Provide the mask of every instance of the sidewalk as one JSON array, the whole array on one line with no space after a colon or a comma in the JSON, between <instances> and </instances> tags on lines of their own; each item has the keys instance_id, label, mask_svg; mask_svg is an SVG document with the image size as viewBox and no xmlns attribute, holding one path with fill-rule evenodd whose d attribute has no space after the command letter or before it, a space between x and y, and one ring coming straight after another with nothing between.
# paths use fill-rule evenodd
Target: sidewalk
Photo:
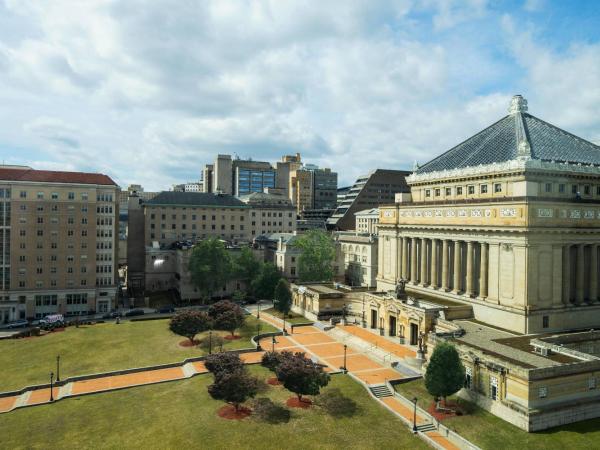
<instances>
[{"instance_id":1,"label":"sidewalk","mask_svg":"<svg viewBox=\"0 0 600 450\"><path fill-rule=\"evenodd\" d=\"M344 363L344 344L337 341L333 338L334 334L329 334L314 326L303 326L293 328L293 334L284 337L280 336L276 337L275 350L302 351L317 359L332 371L339 371ZM387 385L388 381L404 378L401 373L373 360L364 348L358 348L352 345L353 341L345 339L346 345L346 367L349 375L361 382L371 392L368 387ZM376 345L399 358L415 357L414 351L399 344L394 343L373 334L354 325L349 325L342 328L351 335L366 340L372 346ZM417 416L417 426L426 428L418 432L434 447L451 450L456 450L467 448L462 442L456 442L444 436L437 431L429 417L418 411ZM380 403L403 420L406 424L412 427L413 415L413 410L405 405L400 399L393 395L379 398L372 395ZM261 319L281 329L283 324L282 320L268 314L261 312ZM266 338L260 341L264 350L271 350L271 338Z\"/></svg>"}]
</instances>

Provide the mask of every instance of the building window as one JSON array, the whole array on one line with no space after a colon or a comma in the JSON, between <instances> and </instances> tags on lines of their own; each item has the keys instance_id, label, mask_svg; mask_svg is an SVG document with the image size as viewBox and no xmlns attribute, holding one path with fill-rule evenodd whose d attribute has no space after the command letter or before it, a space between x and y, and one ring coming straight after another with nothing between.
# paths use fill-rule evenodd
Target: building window
<instances>
[{"instance_id":1,"label":"building window","mask_svg":"<svg viewBox=\"0 0 600 450\"><path fill-rule=\"evenodd\" d=\"M445 188L445 195L447 196L451 196L451 188Z\"/></svg>"},{"instance_id":2,"label":"building window","mask_svg":"<svg viewBox=\"0 0 600 450\"><path fill-rule=\"evenodd\" d=\"M20 198L26 198L27 196L27 192L25 191L20 191Z\"/></svg>"},{"instance_id":3,"label":"building window","mask_svg":"<svg viewBox=\"0 0 600 450\"><path fill-rule=\"evenodd\" d=\"M591 189L590 185L585 185L584 188L584 194L587 195L591 195Z\"/></svg>"},{"instance_id":4,"label":"building window","mask_svg":"<svg viewBox=\"0 0 600 450\"><path fill-rule=\"evenodd\" d=\"M547 387L543 386L541 387L540 387L538 391L539 395L539 398L546 398L548 392Z\"/></svg>"},{"instance_id":5,"label":"building window","mask_svg":"<svg viewBox=\"0 0 600 450\"><path fill-rule=\"evenodd\" d=\"M543 322L542 327L544 328L548 328L549 326L549 316L543 316Z\"/></svg>"},{"instance_id":6,"label":"building window","mask_svg":"<svg viewBox=\"0 0 600 450\"><path fill-rule=\"evenodd\" d=\"M468 186L468 193L469 195L473 195L475 192L475 187L473 185L469 185L471 186Z\"/></svg>"},{"instance_id":7,"label":"building window","mask_svg":"<svg viewBox=\"0 0 600 450\"><path fill-rule=\"evenodd\" d=\"M465 370L465 380L464 387L467 389L471 389L472 383L472 368L468 367L466 367Z\"/></svg>"},{"instance_id":8,"label":"building window","mask_svg":"<svg viewBox=\"0 0 600 450\"><path fill-rule=\"evenodd\" d=\"M560 184L559 183L558 188L559 193L565 193L565 184Z\"/></svg>"},{"instance_id":9,"label":"building window","mask_svg":"<svg viewBox=\"0 0 600 450\"><path fill-rule=\"evenodd\" d=\"M552 192L552 184L550 183L546 183L545 186L545 192L548 193Z\"/></svg>"},{"instance_id":10,"label":"building window","mask_svg":"<svg viewBox=\"0 0 600 450\"><path fill-rule=\"evenodd\" d=\"M431 190L427 189L426 191L425 189L425 197L429 198L430 196L431 198Z\"/></svg>"},{"instance_id":11,"label":"building window","mask_svg":"<svg viewBox=\"0 0 600 450\"><path fill-rule=\"evenodd\" d=\"M573 186L572 184L572 194L577 194L578 192L578 185L574 184Z\"/></svg>"},{"instance_id":12,"label":"building window","mask_svg":"<svg viewBox=\"0 0 600 450\"><path fill-rule=\"evenodd\" d=\"M461 187L456 187L456 195L462 195L463 193L463 188Z\"/></svg>"},{"instance_id":13,"label":"building window","mask_svg":"<svg viewBox=\"0 0 600 450\"><path fill-rule=\"evenodd\" d=\"M437 197L439 197L441 194L441 190L438 188L437 187L434 191L434 195Z\"/></svg>"},{"instance_id":14,"label":"building window","mask_svg":"<svg viewBox=\"0 0 600 450\"><path fill-rule=\"evenodd\" d=\"M592 390L595 389L596 389L596 378L594 377L592 377L588 379L588 389Z\"/></svg>"},{"instance_id":15,"label":"building window","mask_svg":"<svg viewBox=\"0 0 600 450\"><path fill-rule=\"evenodd\" d=\"M59 196L59 194L55 192L52 192L51 195L51 199L54 200L58 200Z\"/></svg>"},{"instance_id":16,"label":"building window","mask_svg":"<svg viewBox=\"0 0 600 450\"><path fill-rule=\"evenodd\" d=\"M502 187L501 183L496 183L494 186L494 191L495 193L499 193L502 192Z\"/></svg>"},{"instance_id":17,"label":"building window","mask_svg":"<svg viewBox=\"0 0 600 450\"><path fill-rule=\"evenodd\" d=\"M43 199L44 197L44 193L42 192L38 192L37 194L37 198L39 199Z\"/></svg>"},{"instance_id":18,"label":"building window","mask_svg":"<svg viewBox=\"0 0 600 450\"><path fill-rule=\"evenodd\" d=\"M481 185L480 188L480 193L483 194L487 193L488 191L488 186L486 185Z\"/></svg>"},{"instance_id":19,"label":"building window","mask_svg":"<svg viewBox=\"0 0 600 450\"><path fill-rule=\"evenodd\" d=\"M491 378L490 376L490 397L493 401L498 399L498 380L497 378L492 376Z\"/></svg>"},{"instance_id":20,"label":"building window","mask_svg":"<svg viewBox=\"0 0 600 450\"><path fill-rule=\"evenodd\" d=\"M73 192L69 192L68 195L68 199L70 200L74 200L75 198L75 193Z\"/></svg>"}]
</instances>

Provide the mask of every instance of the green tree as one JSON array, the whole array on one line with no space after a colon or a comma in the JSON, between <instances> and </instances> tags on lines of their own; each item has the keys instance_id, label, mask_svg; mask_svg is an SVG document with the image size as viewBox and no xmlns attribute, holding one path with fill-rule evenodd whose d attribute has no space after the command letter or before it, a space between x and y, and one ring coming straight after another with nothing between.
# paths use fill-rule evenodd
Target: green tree
<instances>
[{"instance_id":1,"label":"green tree","mask_svg":"<svg viewBox=\"0 0 600 450\"><path fill-rule=\"evenodd\" d=\"M336 254L334 241L329 233L319 230L310 230L295 240L293 245L301 250L301 254L299 258L299 278L301 282L324 281L331 281L334 275L333 264Z\"/></svg>"},{"instance_id":2,"label":"green tree","mask_svg":"<svg viewBox=\"0 0 600 450\"><path fill-rule=\"evenodd\" d=\"M204 360L206 369L214 375L215 379L219 378L221 375L234 372L243 368L244 364L238 353L228 352L222 352L209 355Z\"/></svg>"},{"instance_id":3,"label":"green tree","mask_svg":"<svg viewBox=\"0 0 600 450\"><path fill-rule=\"evenodd\" d=\"M210 300L216 290L220 289L224 285L231 279L233 275L231 257L223 242L215 238L209 238L201 241L197 244L193 248L189 263L189 268L193 284L198 288L206 300Z\"/></svg>"},{"instance_id":4,"label":"green tree","mask_svg":"<svg viewBox=\"0 0 600 450\"><path fill-rule=\"evenodd\" d=\"M274 296L274 308L278 311L282 313L284 318L288 315L292 305L292 296L288 282L285 279L281 278L278 283L275 289Z\"/></svg>"},{"instance_id":5,"label":"green tree","mask_svg":"<svg viewBox=\"0 0 600 450\"><path fill-rule=\"evenodd\" d=\"M257 299L273 299L275 288L281 278L281 274L275 265L271 263L266 263L262 265L259 275L252 284L252 289Z\"/></svg>"},{"instance_id":6,"label":"green tree","mask_svg":"<svg viewBox=\"0 0 600 450\"><path fill-rule=\"evenodd\" d=\"M233 405L237 412L241 403L245 402L249 398L253 398L258 391L259 383L257 378L250 376L244 367L233 372L223 373L218 377L215 377L214 383L208 386L208 392L211 397L217 400L223 400L228 403Z\"/></svg>"},{"instance_id":7,"label":"green tree","mask_svg":"<svg viewBox=\"0 0 600 450\"><path fill-rule=\"evenodd\" d=\"M424 377L425 385L427 390L436 400L441 397L444 399L444 403L446 403L446 397L457 392L463 387L465 378L465 370L455 346L445 342L437 344L430 358Z\"/></svg>"},{"instance_id":8,"label":"green tree","mask_svg":"<svg viewBox=\"0 0 600 450\"><path fill-rule=\"evenodd\" d=\"M245 316L241 307L235 303L228 300L222 300L210 306L207 314L212 318L214 327L215 329L230 331L233 336L236 329L242 327L245 321Z\"/></svg>"},{"instance_id":9,"label":"green tree","mask_svg":"<svg viewBox=\"0 0 600 450\"><path fill-rule=\"evenodd\" d=\"M323 371L323 368L306 357L301 353L297 353L291 357L284 358L276 368L277 378L283 383L284 387L297 395L299 401L302 401L302 395L318 395L320 392L320 388L326 386L330 379L330 375Z\"/></svg>"},{"instance_id":10,"label":"green tree","mask_svg":"<svg viewBox=\"0 0 600 450\"><path fill-rule=\"evenodd\" d=\"M235 277L241 281L243 281L247 287L248 296L253 297L252 287L252 283L260 274L262 263L255 256L251 249L245 246L241 251L240 255L235 259L233 264L234 268Z\"/></svg>"},{"instance_id":11,"label":"green tree","mask_svg":"<svg viewBox=\"0 0 600 450\"><path fill-rule=\"evenodd\" d=\"M207 313L198 311L186 311L180 312L171 318L169 325L170 330L175 334L186 337L194 344L194 337L199 333L207 330L211 328L212 322Z\"/></svg>"}]
</instances>

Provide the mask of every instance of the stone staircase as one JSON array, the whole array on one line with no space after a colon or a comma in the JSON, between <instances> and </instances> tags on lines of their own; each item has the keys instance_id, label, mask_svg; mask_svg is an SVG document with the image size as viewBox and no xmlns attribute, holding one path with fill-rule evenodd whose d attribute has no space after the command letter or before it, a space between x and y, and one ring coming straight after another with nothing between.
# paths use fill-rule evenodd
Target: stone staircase
<instances>
[{"instance_id":1,"label":"stone staircase","mask_svg":"<svg viewBox=\"0 0 600 450\"><path fill-rule=\"evenodd\" d=\"M433 431L437 431L437 429L433 423L428 423L426 424L418 425L417 428L418 431L424 433L430 432Z\"/></svg>"},{"instance_id":2,"label":"stone staircase","mask_svg":"<svg viewBox=\"0 0 600 450\"><path fill-rule=\"evenodd\" d=\"M377 398L388 397L393 396L393 394L390 390L387 385L383 384L379 384L381 385L371 385L370 384L369 389L373 395Z\"/></svg>"}]
</instances>

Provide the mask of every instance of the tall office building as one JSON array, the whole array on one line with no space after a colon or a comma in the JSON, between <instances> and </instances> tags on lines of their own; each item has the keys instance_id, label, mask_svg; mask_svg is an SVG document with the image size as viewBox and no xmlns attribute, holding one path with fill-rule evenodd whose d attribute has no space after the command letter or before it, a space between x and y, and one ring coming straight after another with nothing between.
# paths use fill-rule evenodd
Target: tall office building
<instances>
[{"instance_id":1,"label":"tall office building","mask_svg":"<svg viewBox=\"0 0 600 450\"><path fill-rule=\"evenodd\" d=\"M255 192L262 192L267 188L275 188L276 184L276 171L269 162L236 159L232 159L231 155L225 155L219 154L213 166L207 165L204 171L204 192L218 192L237 196L249 194ZM210 181L206 180L210 177Z\"/></svg>"},{"instance_id":2,"label":"tall office building","mask_svg":"<svg viewBox=\"0 0 600 450\"><path fill-rule=\"evenodd\" d=\"M109 176L93 173L44 171L22 166L0 166L0 322L26 318L39 318L49 314L60 313L69 316L108 311L114 306L117 294L118 275L117 271L118 205L120 189Z\"/></svg>"},{"instance_id":3,"label":"tall office building","mask_svg":"<svg viewBox=\"0 0 600 450\"><path fill-rule=\"evenodd\" d=\"M291 183L290 194L293 202L299 212L310 209L328 209L335 208L337 200L337 173L328 168L321 169L314 165L308 164L290 173Z\"/></svg>"}]
</instances>

